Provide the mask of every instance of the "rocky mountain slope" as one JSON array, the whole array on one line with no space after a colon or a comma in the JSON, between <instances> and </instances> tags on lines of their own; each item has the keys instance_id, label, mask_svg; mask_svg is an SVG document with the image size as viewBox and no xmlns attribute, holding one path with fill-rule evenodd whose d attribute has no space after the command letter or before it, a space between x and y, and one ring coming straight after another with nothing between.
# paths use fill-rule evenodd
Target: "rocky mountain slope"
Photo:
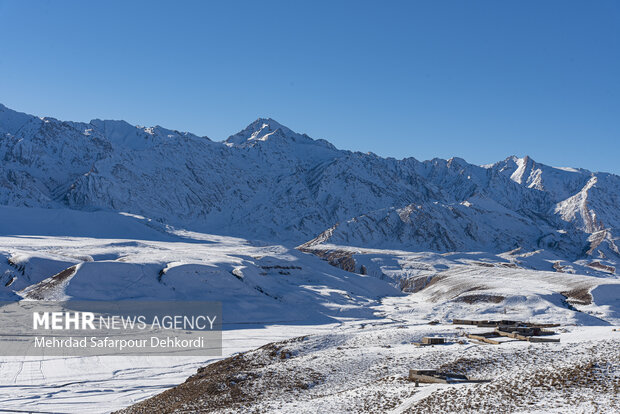
<instances>
[{"instance_id":1,"label":"rocky mountain slope","mask_svg":"<svg viewBox=\"0 0 620 414\"><path fill-rule=\"evenodd\" d=\"M146 216L156 221L208 232L295 244L313 239L310 244L329 243L422 251L505 251L521 247L526 250L547 249L571 259L589 256L615 260L619 254L616 234L620 224L620 177L611 174L545 166L528 158L510 157L493 165L475 166L460 159L420 161L410 158L399 160L337 149L329 143L294 132L271 119L259 119L223 142L159 127L134 127L123 121L68 122L22 114L0 106L0 205L120 211Z\"/></svg>"}]
</instances>

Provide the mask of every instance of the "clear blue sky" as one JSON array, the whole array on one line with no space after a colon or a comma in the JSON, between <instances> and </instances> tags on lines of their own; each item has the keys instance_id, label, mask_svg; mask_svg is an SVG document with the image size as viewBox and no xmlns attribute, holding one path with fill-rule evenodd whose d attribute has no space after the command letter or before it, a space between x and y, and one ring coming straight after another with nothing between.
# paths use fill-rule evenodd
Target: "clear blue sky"
<instances>
[{"instance_id":1,"label":"clear blue sky","mask_svg":"<svg viewBox=\"0 0 620 414\"><path fill-rule=\"evenodd\" d=\"M476 164L491 163L512 154L529 155L538 161L555 166L574 166L620 174L620 1L372 1L122 1L0 1L0 102L16 110L80 122L95 118L124 119L134 124L166 126L222 140L259 117L271 117L297 131L329 140L338 147L396 157L414 156L419 159L458 156Z\"/></svg>"}]
</instances>

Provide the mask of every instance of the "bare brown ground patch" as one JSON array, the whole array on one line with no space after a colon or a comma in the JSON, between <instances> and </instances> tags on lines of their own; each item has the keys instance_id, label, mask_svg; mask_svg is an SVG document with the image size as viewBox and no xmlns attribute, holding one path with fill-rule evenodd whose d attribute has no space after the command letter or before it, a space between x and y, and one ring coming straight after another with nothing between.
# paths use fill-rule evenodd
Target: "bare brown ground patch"
<instances>
[{"instance_id":1,"label":"bare brown ground patch","mask_svg":"<svg viewBox=\"0 0 620 414\"><path fill-rule=\"evenodd\" d=\"M356 272L356 262L351 252L342 250L326 250L307 248L299 248L300 251L313 254L327 261L331 265L346 271L354 273Z\"/></svg>"},{"instance_id":2,"label":"bare brown ground patch","mask_svg":"<svg viewBox=\"0 0 620 414\"><path fill-rule=\"evenodd\" d=\"M38 284L31 290L27 292L26 296L31 299L41 300L45 299L45 294L51 291L56 287L66 280L74 275L77 269L77 265L73 265L53 276L48 280L43 281Z\"/></svg>"},{"instance_id":3,"label":"bare brown ground patch","mask_svg":"<svg viewBox=\"0 0 620 414\"><path fill-rule=\"evenodd\" d=\"M576 288L569 291L561 292L562 295L566 297L568 301L572 304L581 305L590 305L593 299L590 293L590 287L583 287L581 288Z\"/></svg>"},{"instance_id":4,"label":"bare brown ground patch","mask_svg":"<svg viewBox=\"0 0 620 414\"><path fill-rule=\"evenodd\" d=\"M321 375L311 370L292 373L275 368L274 364L284 364L295 355L285 347L289 342L304 341L307 337L301 337L278 343L271 343L257 349L224 359L201 368L183 383L151 398L119 411L116 413L205 413L226 410L244 411L259 399L274 394L299 392L309 388L323 380Z\"/></svg>"},{"instance_id":5,"label":"bare brown ground patch","mask_svg":"<svg viewBox=\"0 0 620 414\"><path fill-rule=\"evenodd\" d=\"M500 295L482 294L468 294L470 295L465 295L457 297L453 302L463 302L468 304L485 303L500 303L504 301L505 297Z\"/></svg>"}]
</instances>

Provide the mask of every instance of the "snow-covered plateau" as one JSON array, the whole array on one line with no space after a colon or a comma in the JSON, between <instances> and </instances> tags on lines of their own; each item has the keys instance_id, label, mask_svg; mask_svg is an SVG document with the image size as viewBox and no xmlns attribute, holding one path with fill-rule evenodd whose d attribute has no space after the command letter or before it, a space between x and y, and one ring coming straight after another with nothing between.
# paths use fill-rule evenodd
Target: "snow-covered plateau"
<instances>
[{"instance_id":1,"label":"snow-covered plateau","mask_svg":"<svg viewBox=\"0 0 620 414\"><path fill-rule=\"evenodd\" d=\"M328 142L294 132L271 119L259 119L223 142L159 127L134 127L122 121L67 122L19 113L0 106L0 300L194 300L223 302L223 357L138 356L72 357L0 357L0 412L103 413L124 409L128 412L282 412L412 412L620 412L620 296L618 232L620 225L620 177L612 174L546 166L526 157L510 157L492 165L476 166L459 159L420 161L410 158L399 160L337 149ZM451 324L454 319L498 319L560 324L555 336L560 342L540 343L506 339L500 346L481 343L464 335L481 329ZM409 368L448 370L491 382L463 384L415 384L407 380ZM444 336L448 344L424 347L413 345L425 336Z\"/></svg>"}]
</instances>

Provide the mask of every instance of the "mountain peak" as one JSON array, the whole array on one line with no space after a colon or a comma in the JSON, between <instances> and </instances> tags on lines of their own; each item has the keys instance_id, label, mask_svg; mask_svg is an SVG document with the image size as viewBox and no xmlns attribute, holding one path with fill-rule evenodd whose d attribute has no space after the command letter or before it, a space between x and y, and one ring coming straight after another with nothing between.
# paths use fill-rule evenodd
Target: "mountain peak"
<instances>
[{"instance_id":1,"label":"mountain peak","mask_svg":"<svg viewBox=\"0 0 620 414\"><path fill-rule=\"evenodd\" d=\"M272 128L276 129L284 126L272 118L262 118L262 117L257 119L251 124L247 127L254 125L261 125L261 127L265 125Z\"/></svg>"},{"instance_id":2,"label":"mountain peak","mask_svg":"<svg viewBox=\"0 0 620 414\"><path fill-rule=\"evenodd\" d=\"M271 145L285 146L293 144L308 144L330 150L334 150L335 146L324 140L315 140L304 134L300 134L283 125L271 118L258 118L241 131L225 140L224 143L230 147L251 147L263 143L268 143Z\"/></svg>"},{"instance_id":3,"label":"mountain peak","mask_svg":"<svg viewBox=\"0 0 620 414\"><path fill-rule=\"evenodd\" d=\"M265 141L274 135L280 135L286 138L286 137L296 135L293 131L274 120L270 118L258 118L244 129L236 134L229 137L225 142L232 146L250 144L256 141Z\"/></svg>"}]
</instances>

